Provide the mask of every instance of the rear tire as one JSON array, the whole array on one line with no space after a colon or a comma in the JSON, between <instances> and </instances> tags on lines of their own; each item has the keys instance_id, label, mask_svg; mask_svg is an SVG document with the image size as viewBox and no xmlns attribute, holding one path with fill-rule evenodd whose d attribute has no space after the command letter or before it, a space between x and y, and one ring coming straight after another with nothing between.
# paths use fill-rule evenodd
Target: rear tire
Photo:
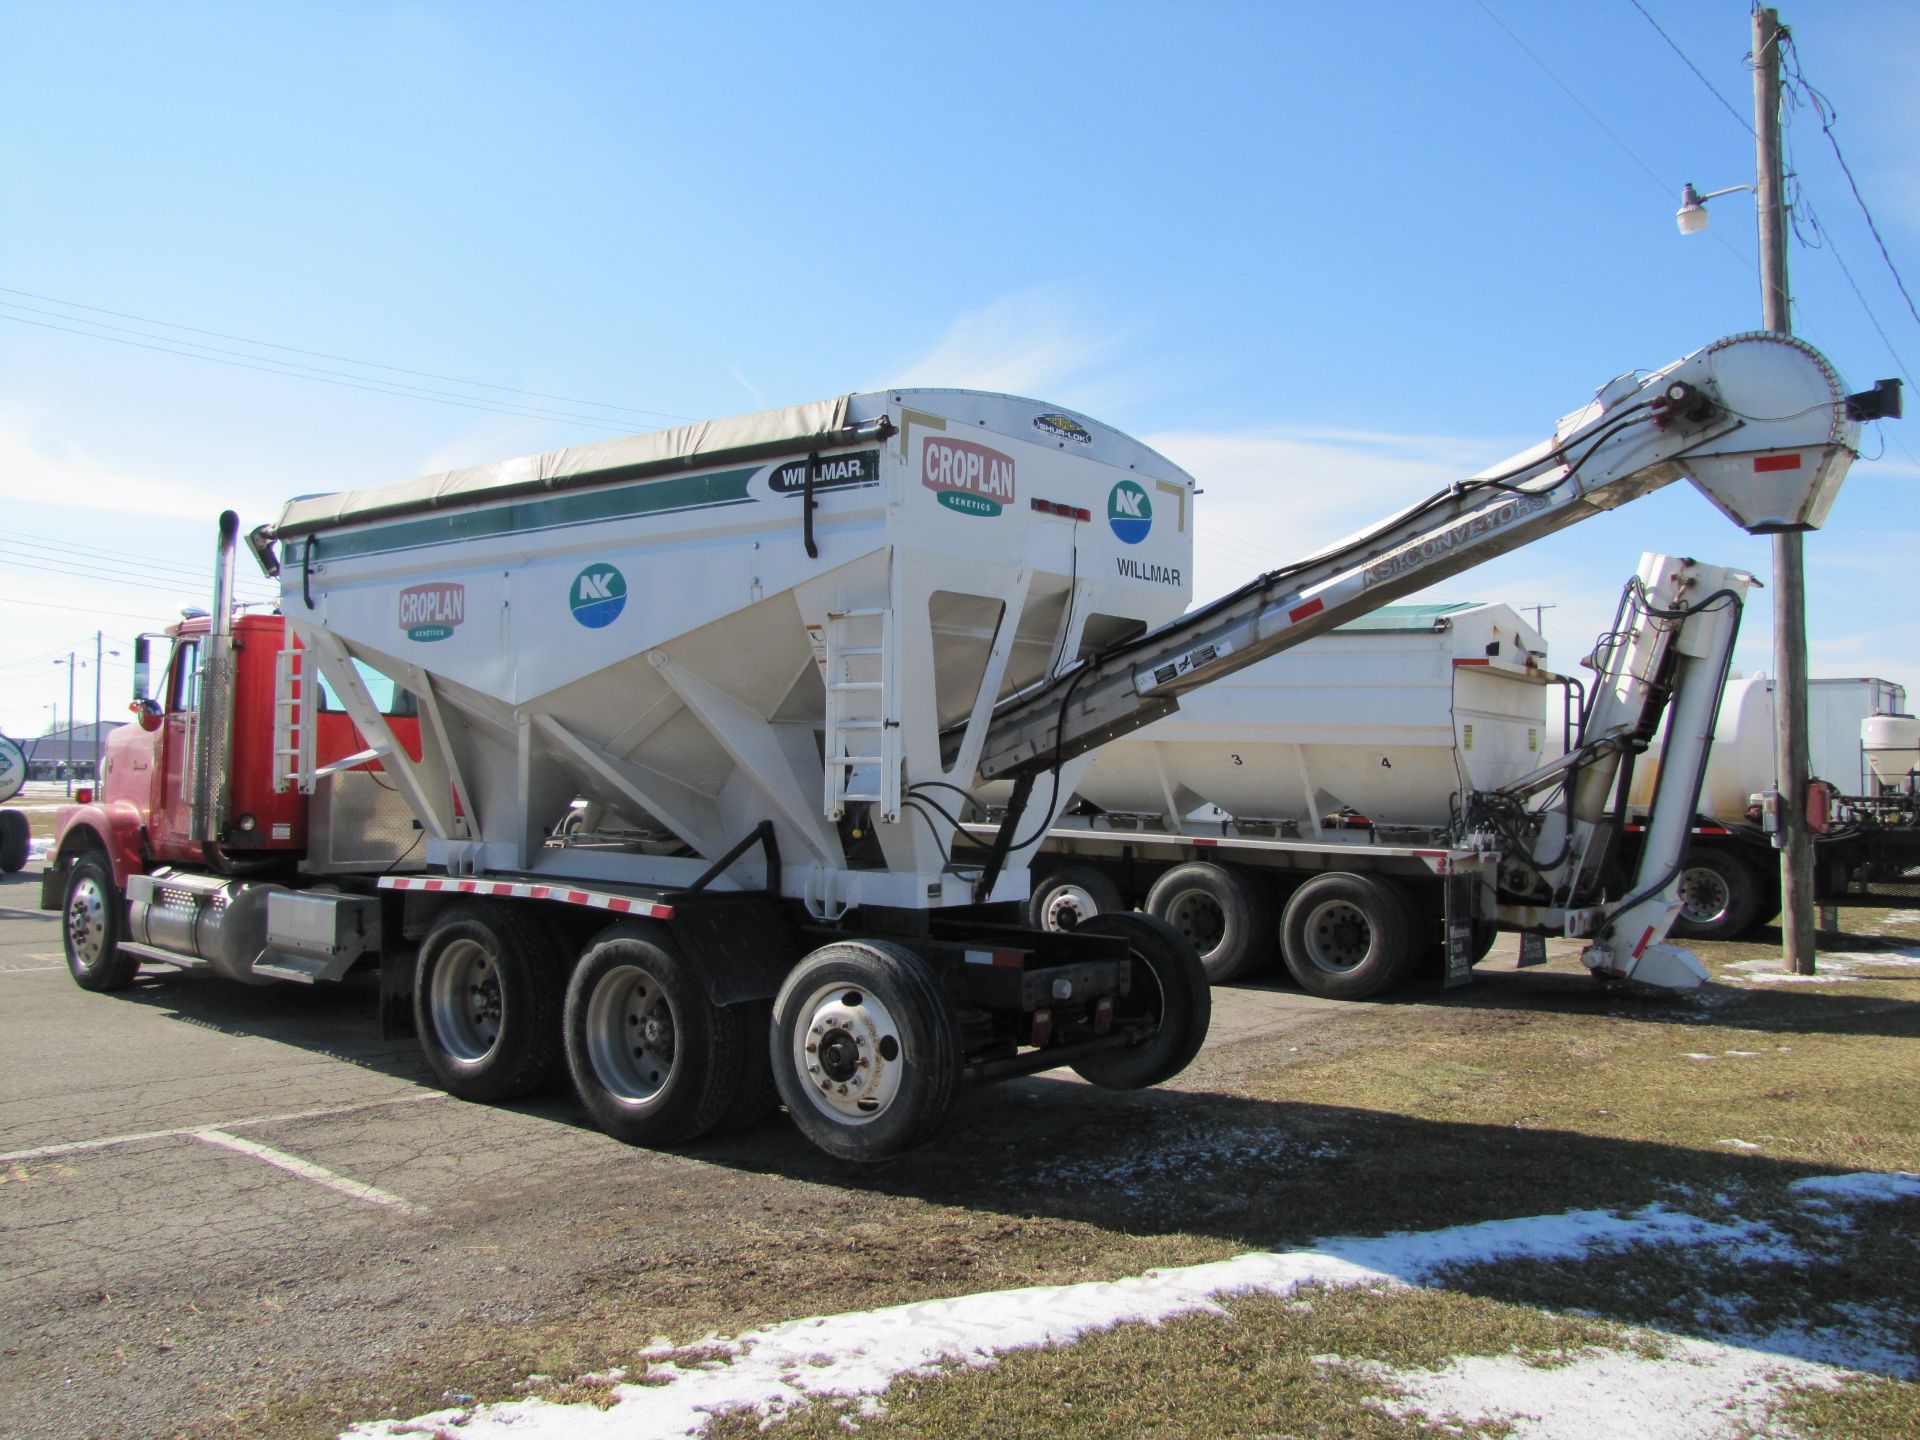
<instances>
[{"instance_id":1,"label":"rear tire","mask_svg":"<svg viewBox=\"0 0 1920 1440\"><path fill-rule=\"evenodd\" d=\"M789 975L774 1003L770 1042L775 1080L793 1121L812 1144L837 1159L866 1162L888 1159L926 1140L944 1123L958 1096L962 1058L958 1021L937 971L918 953L890 941L866 940L830 944L808 955Z\"/></svg>"},{"instance_id":2,"label":"rear tire","mask_svg":"<svg viewBox=\"0 0 1920 1440\"><path fill-rule=\"evenodd\" d=\"M0 872L15 874L27 864L31 847L31 827L24 814L17 810L0 809Z\"/></svg>"},{"instance_id":3,"label":"rear tire","mask_svg":"<svg viewBox=\"0 0 1920 1440\"><path fill-rule=\"evenodd\" d=\"M1325 999L1364 1000L1390 990L1406 980L1421 954L1411 905L1391 882L1378 876L1339 872L1316 876L1299 887L1287 904L1282 926L1282 954L1288 969L1304 989Z\"/></svg>"},{"instance_id":4,"label":"rear tire","mask_svg":"<svg viewBox=\"0 0 1920 1440\"><path fill-rule=\"evenodd\" d=\"M414 1016L423 1055L446 1092L465 1100L488 1103L518 1098L546 1086L556 1073L559 1055L563 965L546 926L510 907L486 901L466 901L447 908L433 924L421 946L415 975Z\"/></svg>"},{"instance_id":5,"label":"rear tire","mask_svg":"<svg viewBox=\"0 0 1920 1440\"><path fill-rule=\"evenodd\" d=\"M1211 1018L1211 994L1207 976L1191 943L1164 921L1146 914L1124 912L1095 919L1082 928L1088 933L1125 938L1132 953L1130 987L1121 1021L1145 1009L1158 1023L1150 1038L1135 1047L1088 1056L1073 1064L1073 1069L1089 1082L1107 1089L1138 1089L1162 1083L1187 1068L1205 1040Z\"/></svg>"},{"instance_id":6,"label":"rear tire","mask_svg":"<svg viewBox=\"0 0 1920 1440\"><path fill-rule=\"evenodd\" d=\"M1127 909L1117 884L1103 872L1091 866L1069 864L1060 866L1034 879L1028 904L1028 917L1031 928L1053 932L1071 931L1096 915L1116 913Z\"/></svg>"},{"instance_id":7,"label":"rear tire","mask_svg":"<svg viewBox=\"0 0 1920 1440\"><path fill-rule=\"evenodd\" d=\"M126 919L124 899L115 884L107 856L93 849L75 856L70 862L63 909L63 944L71 976L84 989L99 992L118 990L130 984L139 968L139 957L119 950Z\"/></svg>"},{"instance_id":8,"label":"rear tire","mask_svg":"<svg viewBox=\"0 0 1920 1440\"><path fill-rule=\"evenodd\" d=\"M1722 850L1702 849L1690 852L1683 863L1680 878L1681 910L1670 932L1677 937L1711 941L1736 939L1754 926L1761 904L1761 881L1743 858Z\"/></svg>"},{"instance_id":9,"label":"rear tire","mask_svg":"<svg viewBox=\"0 0 1920 1440\"><path fill-rule=\"evenodd\" d=\"M603 1132L630 1146L667 1147L691 1143L750 1106L743 1098L764 1061L764 1039L752 1023L762 1012L753 1006L717 1007L665 928L644 922L624 922L607 928L588 946L566 989L564 1031L567 1063L580 1099Z\"/></svg>"},{"instance_id":10,"label":"rear tire","mask_svg":"<svg viewBox=\"0 0 1920 1440\"><path fill-rule=\"evenodd\" d=\"M1275 932L1274 906L1262 877L1241 868L1194 861L1177 865L1163 873L1148 893L1144 911L1167 922L1194 945L1210 984L1226 983L1269 961Z\"/></svg>"}]
</instances>

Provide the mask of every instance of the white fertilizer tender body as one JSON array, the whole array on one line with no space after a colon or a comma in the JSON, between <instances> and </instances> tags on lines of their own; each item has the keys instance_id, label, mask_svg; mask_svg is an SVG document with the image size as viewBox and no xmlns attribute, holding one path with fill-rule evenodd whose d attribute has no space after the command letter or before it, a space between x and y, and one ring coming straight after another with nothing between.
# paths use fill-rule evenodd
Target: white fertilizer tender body
<instances>
[{"instance_id":1,"label":"white fertilizer tender body","mask_svg":"<svg viewBox=\"0 0 1920 1440\"><path fill-rule=\"evenodd\" d=\"M779 892L826 920L859 905L919 910L1026 896L1022 854L986 897L950 864L951 828L941 817L971 780L994 702L1080 656L1178 616L1191 598L1192 479L1151 449L1085 417L1014 398L948 389L872 393L288 505L281 521L284 609L303 646L345 684L349 657L388 675L419 697L447 774L427 793L425 862L457 874L501 872L683 886L769 821L775 849L741 854L712 883L716 889L765 889L776 849Z\"/></svg>"}]
</instances>

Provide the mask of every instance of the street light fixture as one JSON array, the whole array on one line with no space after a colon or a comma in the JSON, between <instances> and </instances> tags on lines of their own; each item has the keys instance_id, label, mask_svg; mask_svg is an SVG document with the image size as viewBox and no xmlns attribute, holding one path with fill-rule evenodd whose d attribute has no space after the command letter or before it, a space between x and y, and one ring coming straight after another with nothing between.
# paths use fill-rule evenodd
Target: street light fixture
<instances>
[{"instance_id":1,"label":"street light fixture","mask_svg":"<svg viewBox=\"0 0 1920 1440\"><path fill-rule=\"evenodd\" d=\"M1708 229L1709 216L1704 204L1709 200L1740 191L1758 193L1755 185L1738 185L1701 195L1690 182L1683 186L1680 207L1675 217L1680 233L1688 236Z\"/></svg>"}]
</instances>

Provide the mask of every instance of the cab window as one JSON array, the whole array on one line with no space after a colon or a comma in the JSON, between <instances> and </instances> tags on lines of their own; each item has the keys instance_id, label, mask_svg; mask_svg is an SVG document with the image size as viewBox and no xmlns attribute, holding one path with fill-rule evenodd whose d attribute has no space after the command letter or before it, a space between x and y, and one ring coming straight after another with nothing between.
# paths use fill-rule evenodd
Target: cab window
<instances>
[{"instance_id":1,"label":"cab window","mask_svg":"<svg viewBox=\"0 0 1920 1440\"><path fill-rule=\"evenodd\" d=\"M170 712L189 712L198 710L200 678L200 639L180 639L175 645L172 660L168 707Z\"/></svg>"},{"instance_id":2,"label":"cab window","mask_svg":"<svg viewBox=\"0 0 1920 1440\"><path fill-rule=\"evenodd\" d=\"M417 702L412 693L396 685L393 680L356 659L354 665L369 694L382 714L392 717L409 717L417 715ZM323 674L320 678L319 709L324 712L344 713L346 707Z\"/></svg>"}]
</instances>

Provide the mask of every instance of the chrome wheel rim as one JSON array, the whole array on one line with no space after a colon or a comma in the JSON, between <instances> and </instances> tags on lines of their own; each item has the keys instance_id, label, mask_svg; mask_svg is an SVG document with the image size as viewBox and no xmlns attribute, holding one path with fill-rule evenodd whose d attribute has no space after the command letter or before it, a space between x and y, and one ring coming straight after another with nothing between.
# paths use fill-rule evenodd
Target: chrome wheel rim
<instances>
[{"instance_id":1,"label":"chrome wheel rim","mask_svg":"<svg viewBox=\"0 0 1920 1440\"><path fill-rule=\"evenodd\" d=\"M1730 892L1725 880L1718 872L1705 867L1693 867L1684 872L1680 886L1683 917L1693 924L1711 924L1725 917L1730 901Z\"/></svg>"},{"instance_id":2,"label":"chrome wheel rim","mask_svg":"<svg viewBox=\"0 0 1920 1440\"><path fill-rule=\"evenodd\" d=\"M1060 886L1050 893L1043 908L1042 928L1054 932L1072 931L1099 912L1092 896L1084 887L1069 884Z\"/></svg>"},{"instance_id":3,"label":"chrome wheel rim","mask_svg":"<svg viewBox=\"0 0 1920 1440\"><path fill-rule=\"evenodd\" d=\"M477 941L457 938L445 948L435 969L431 990L431 1013L437 1041L455 1061L471 1064L485 1059L497 1044L502 1026L503 1001L497 968L489 950Z\"/></svg>"},{"instance_id":4,"label":"chrome wheel rim","mask_svg":"<svg viewBox=\"0 0 1920 1440\"><path fill-rule=\"evenodd\" d=\"M842 1124L868 1124L882 1116L898 1095L904 1078L906 1059L898 1025L885 1003L869 991L843 982L818 987L801 1007L792 1042L792 1060L811 1103L823 1115Z\"/></svg>"},{"instance_id":5,"label":"chrome wheel rim","mask_svg":"<svg viewBox=\"0 0 1920 1440\"><path fill-rule=\"evenodd\" d=\"M1364 911L1349 901L1331 900L1318 905L1309 913L1304 929L1304 947L1308 960L1319 970L1333 974L1348 974L1364 962L1373 945L1373 926Z\"/></svg>"},{"instance_id":6,"label":"chrome wheel rim","mask_svg":"<svg viewBox=\"0 0 1920 1440\"><path fill-rule=\"evenodd\" d=\"M629 1106L643 1106L656 1098L671 1082L678 1062L677 1029L673 1008L656 977L639 966L625 965L612 968L597 983L588 1002L585 1039L589 1059L599 1083L614 1100Z\"/></svg>"},{"instance_id":7,"label":"chrome wheel rim","mask_svg":"<svg viewBox=\"0 0 1920 1440\"><path fill-rule=\"evenodd\" d=\"M65 920L67 939L73 961L79 968L91 970L99 961L104 951L107 931L106 897L96 878L90 874L78 878L70 893Z\"/></svg>"}]
</instances>

